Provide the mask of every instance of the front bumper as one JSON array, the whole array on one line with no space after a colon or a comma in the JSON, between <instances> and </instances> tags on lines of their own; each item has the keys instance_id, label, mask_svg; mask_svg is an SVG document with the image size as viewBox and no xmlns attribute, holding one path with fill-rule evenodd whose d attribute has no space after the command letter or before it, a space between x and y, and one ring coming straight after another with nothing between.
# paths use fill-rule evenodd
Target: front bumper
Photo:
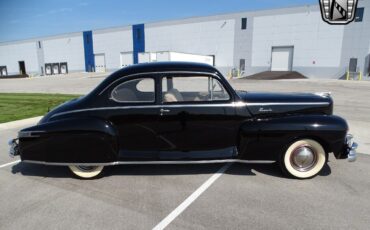
<instances>
[{"instance_id":1,"label":"front bumper","mask_svg":"<svg viewBox=\"0 0 370 230\"><path fill-rule=\"evenodd\" d=\"M9 156L13 158L16 156L21 155L19 154L18 139L13 139L9 141L8 144L10 145Z\"/></svg>"},{"instance_id":2,"label":"front bumper","mask_svg":"<svg viewBox=\"0 0 370 230\"><path fill-rule=\"evenodd\" d=\"M346 150L347 158L349 162L353 162L356 161L357 157L357 153L356 150L358 146L358 144L352 139L354 139L352 135L351 134L347 134L346 139Z\"/></svg>"}]
</instances>

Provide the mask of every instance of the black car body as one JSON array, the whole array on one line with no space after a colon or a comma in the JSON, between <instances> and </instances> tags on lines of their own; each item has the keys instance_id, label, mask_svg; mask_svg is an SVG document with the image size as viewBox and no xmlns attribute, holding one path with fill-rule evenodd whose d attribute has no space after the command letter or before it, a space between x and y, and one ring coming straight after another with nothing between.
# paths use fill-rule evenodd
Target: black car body
<instances>
[{"instance_id":1,"label":"black car body","mask_svg":"<svg viewBox=\"0 0 370 230\"><path fill-rule=\"evenodd\" d=\"M347 134L348 126L345 120L333 114L333 101L329 94L289 93L262 93L235 91L218 70L211 66L201 64L173 62L169 63L140 64L124 68L112 74L87 95L65 103L51 111L35 126L21 130L17 139L11 141L12 146L11 155L20 155L22 161L56 165L101 166L119 164L172 163L201 163L257 160L280 161L289 146L297 140L308 139L318 142L327 153L333 153L336 158L354 160L356 156L352 139Z\"/></svg>"}]
</instances>

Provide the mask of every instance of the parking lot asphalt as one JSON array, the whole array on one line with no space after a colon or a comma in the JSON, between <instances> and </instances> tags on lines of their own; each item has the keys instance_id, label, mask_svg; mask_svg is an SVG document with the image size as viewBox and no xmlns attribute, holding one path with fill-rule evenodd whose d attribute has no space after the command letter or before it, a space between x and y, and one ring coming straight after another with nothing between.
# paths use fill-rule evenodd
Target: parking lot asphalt
<instances>
[{"instance_id":1,"label":"parking lot asphalt","mask_svg":"<svg viewBox=\"0 0 370 230\"><path fill-rule=\"evenodd\" d=\"M169 223L167 229L370 229L370 157L369 153L370 101L370 82L320 81L314 80L268 81L254 81L234 80L230 82L235 88L254 91L303 92L332 91L335 104L335 113L344 117L349 121L352 131L360 138L362 146L358 160L353 163L331 157L327 167L315 178L308 180L296 180L283 177L276 164L233 164L212 183ZM0 128L0 229L151 229L159 224L185 201L195 193L225 165L221 164L201 165L125 165L108 167L103 178L95 180L80 180L73 178L66 167L37 165L24 163L5 164L18 160L9 158L7 140L16 136L17 131L24 126L13 128ZM74 78L23 79L1 81L0 92L16 92L20 89L24 92L76 93L85 94L104 78L82 76Z\"/></svg>"},{"instance_id":2,"label":"parking lot asphalt","mask_svg":"<svg viewBox=\"0 0 370 230\"><path fill-rule=\"evenodd\" d=\"M16 135L17 129L0 130L0 207L0 229L152 229L219 170L225 164L193 165L125 165L108 167L103 177L95 180L80 180L73 178L66 167L48 166L23 163L18 163L3 167L1 165L17 160L8 158L6 140ZM345 160L335 160L332 156L328 165L319 176L309 180L296 180L283 177L277 165L273 163L265 164L233 164L181 213L166 227L170 229L367 229L370 224L370 179L370 155L360 154L357 162L350 163Z\"/></svg>"}]
</instances>

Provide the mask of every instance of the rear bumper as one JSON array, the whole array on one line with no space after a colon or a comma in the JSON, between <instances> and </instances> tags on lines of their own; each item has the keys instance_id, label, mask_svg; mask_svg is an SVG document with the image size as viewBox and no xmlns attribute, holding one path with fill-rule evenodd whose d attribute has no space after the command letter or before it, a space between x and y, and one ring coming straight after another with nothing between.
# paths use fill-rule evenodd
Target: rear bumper
<instances>
[{"instance_id":1,"label":"rear bumper","mask_svg":"<svg viewBox=\"0 0 370 230\"><path fill-rule=\"evenodd\" d=\"M9 141L8 144L10 145L9 156L13 158L16 156L21 155L19 154L18 139L13 139Z\"/></svg>"},{"instance_id":2,"label":"rear bumper","mask_svg":"<svg viewBox=\"0 0 370 230\"><path fill-rule=\"evenodd\" d=\"M353 162L356 161L357 157L357 153L356 150L358 146L358 145L354 140L353 136L351 134L347 134L346 139L346 150L347 158L349 162Z\"/></svg>"}]
</instances>

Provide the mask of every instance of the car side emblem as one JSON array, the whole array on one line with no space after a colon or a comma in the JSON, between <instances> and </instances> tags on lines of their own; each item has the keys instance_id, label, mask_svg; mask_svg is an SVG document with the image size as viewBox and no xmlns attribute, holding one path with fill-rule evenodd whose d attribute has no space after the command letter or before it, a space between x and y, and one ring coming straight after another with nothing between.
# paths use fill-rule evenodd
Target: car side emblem
<instances>
[{"instance_id":1,"label":"car side emblem","mask_svg":"<svg viewBox=\"0 0 370 230\"><path fill-rule=\"evenodd\" d=\"M358 0L319 0L321 11L322 19L326 22L330 24L337 25L335 24L340 25L347 24L353 21L355 17L355 14L357 6Z\"/></svg>"},{"instance_id":2,"label":"car side emblem","mask_svg":"<svg viewBox=\"0 0 370 230\"><path fill-rule=\"evenodd\" d=\"M259 112L272 112L272 109L270 108L266 108L260 107L259 110Z\"/></svg>"}]
</instances>

